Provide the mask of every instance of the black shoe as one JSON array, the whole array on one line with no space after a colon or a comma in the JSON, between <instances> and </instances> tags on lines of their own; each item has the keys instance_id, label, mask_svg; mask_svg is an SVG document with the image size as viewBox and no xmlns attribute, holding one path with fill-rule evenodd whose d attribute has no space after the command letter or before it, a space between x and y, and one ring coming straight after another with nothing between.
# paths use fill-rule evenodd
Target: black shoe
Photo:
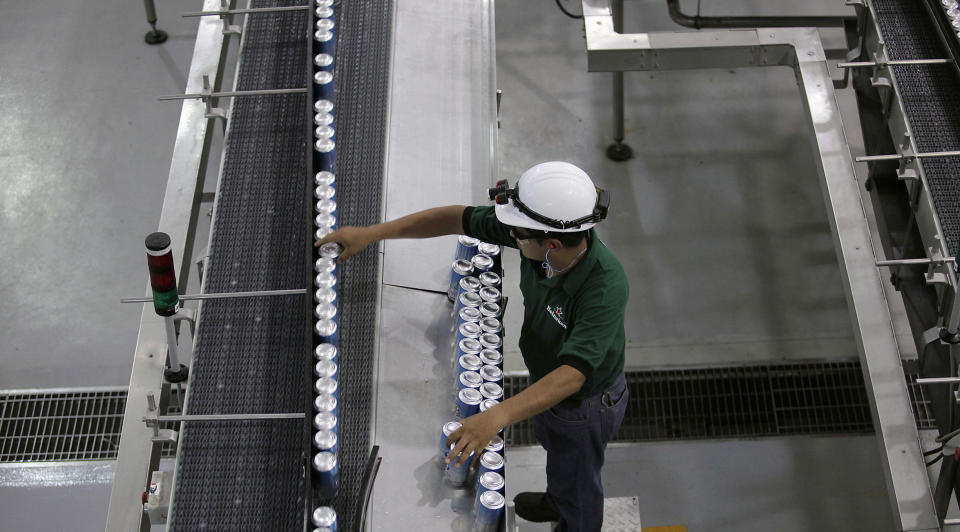
<instances>
[{"instance_id":1,"label":"black shoe","mask_svg":"<svg viewBox=\"0 0 960 532\"><path fill-rule=\"evenodd\" d=\"M516 513L519 517L532 522L550 522L559 521L561 517L559 513L552 505L549 501L544 492L522 492L515 496L514 501Z\"/></svg>"}]
</instances>

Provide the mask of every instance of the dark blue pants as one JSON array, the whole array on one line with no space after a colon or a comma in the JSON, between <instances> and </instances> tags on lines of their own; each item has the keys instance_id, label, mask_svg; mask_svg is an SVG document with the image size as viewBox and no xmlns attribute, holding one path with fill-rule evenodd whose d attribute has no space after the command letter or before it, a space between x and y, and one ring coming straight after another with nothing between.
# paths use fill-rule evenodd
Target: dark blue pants
<instances>
[{"instance_id":1,"label":"dark blue pants","mask_svg":"<svg viewBox=\"0 0 960 532\"><path fill-rule=\"evenodd\" d=\"M547 496L562 516L555 530L561 532L600 532L603 516L603 492L601 473L606 445L621 426L630 393L626 389L625 377L621 374L618 380L605 392L585 399L578 405L561 403L533 417L532 422L535 434L547 453Z\"/></svg>"}]
</instances>

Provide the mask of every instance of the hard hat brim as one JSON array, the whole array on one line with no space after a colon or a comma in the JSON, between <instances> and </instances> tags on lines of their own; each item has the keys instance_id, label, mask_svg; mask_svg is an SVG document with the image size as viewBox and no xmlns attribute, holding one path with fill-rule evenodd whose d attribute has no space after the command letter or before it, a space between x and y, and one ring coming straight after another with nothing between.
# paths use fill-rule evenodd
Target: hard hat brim
<instances>
[{"instance_id":1,"label":"hard hat brim","mask_svg":"<svg viewBox=\"0 0 960 532\"><path fill-rule=\"evenodd\" d=\"M507 204L499 204L495 205L495 214L500 222L510 226L550 232L577 232L586 230L596 226L595 222L586 223L574 228L560 229L541 223L530 218L516 207L511 199Z\"/></svg>"}]
</instances>

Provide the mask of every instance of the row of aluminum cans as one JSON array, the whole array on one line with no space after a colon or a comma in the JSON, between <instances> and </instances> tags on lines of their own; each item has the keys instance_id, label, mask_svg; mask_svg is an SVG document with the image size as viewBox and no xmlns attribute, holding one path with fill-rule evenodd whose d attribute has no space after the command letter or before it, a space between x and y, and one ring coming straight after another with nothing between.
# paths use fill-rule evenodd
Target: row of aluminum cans
<instances>
[{"instance_id":1,"label":"row of aluminum cans","mask_svg":"<svg viewBox=\"0 0 960 532\"><path fill-rule=\"evenodd\" d=\"M460 466L454 460L444 468L444 480L454 488L463 488L472 487L475 491L473 510L476 516L473 532L495 532L500 529L505 503L505 467L504 442L501 436L497 436L485 449L480 456L475 474L471 475L470 466L473 461L473 454ZM438 461L443 465L451 449L446 444L447 438L462 425L457 420L444 424L439 445Z\"/></svg>"},{"instance_id":2,"label":"row of aluminum cans","mask_svg":"<svg viewBox=\"0 0 960 532\"><path fill-rule=\"evenodd\" d=\"M498 245L484 242L472 237L461 235L458 239L457 247L454 260L451 267L450 282L447 295L450 301L455 302L460 290L460 281L466 277L479 277L488 272L493 273L499 276L502 272L501 249Z\"/></svg>"},{"instance_id":3,"label":"row of aluminum cans","mask_svg":"<svg viewBox=\"0 0 960 532\"><path fill-rule=\"evenodd\" d=\"M333 0L316 0L316 19L313 37L314 65L313 83L314 117L314 155L315 167L323 171L333 172L335 167L336 145L334 122L334 114L335 86L334 81L336 26L334 18Z\"/></svg>"}]
</instances>

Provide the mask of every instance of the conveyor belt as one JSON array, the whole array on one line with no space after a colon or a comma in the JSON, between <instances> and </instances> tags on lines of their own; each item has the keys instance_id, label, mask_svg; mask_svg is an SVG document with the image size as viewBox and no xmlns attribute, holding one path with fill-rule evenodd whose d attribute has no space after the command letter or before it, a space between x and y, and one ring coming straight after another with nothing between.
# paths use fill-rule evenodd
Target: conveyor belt
<instances>
[{"instance_id":1,"label":"conveyor belt","mask_svg":"<svg viewBox=\"0 0 960 532\"><path fill-rule=\"evenodd\" d=\"M231 109L204 290L210 293L311 287L312 200L307 167L307 98L302 94L236 98ZM182 432L171 521L172 530L303 530L308 492L305 465L309 457L309 420L187 422ZM201 312L186 407L186 414L310 412L312 321L310 298L265 297L205 301ZM392 4L381 0L355 1L338 4L337 200L340 224L352 225L379 222ZM345 264L340 273L340 449L341 491L334 503L342 530L354 530L363 464L369 451L370 404L375 330L378 255L373 248ZM237 90L306 87L307 19L302 11L249 16L240 53ZM251 7L304 4L304 0L254 0Z\"/></svg>"},{"instance_id":2,"label":"conveyor belt","mask_svg":"<svg viewBox=\"0 0 960 532\"><path fill-rule=\"evenodd\" d=\"M910 126L919 152L930 152L960 150L960 83L955 64L927 65L892 66ZM927 13L921 0L873 0L877 20L890 59L922 59L951 57L941 41L938 27ZM960 157L923 159L922 165L936 210L951 253L957 254L960 239Z\"/></svg>"}]
</instances>

